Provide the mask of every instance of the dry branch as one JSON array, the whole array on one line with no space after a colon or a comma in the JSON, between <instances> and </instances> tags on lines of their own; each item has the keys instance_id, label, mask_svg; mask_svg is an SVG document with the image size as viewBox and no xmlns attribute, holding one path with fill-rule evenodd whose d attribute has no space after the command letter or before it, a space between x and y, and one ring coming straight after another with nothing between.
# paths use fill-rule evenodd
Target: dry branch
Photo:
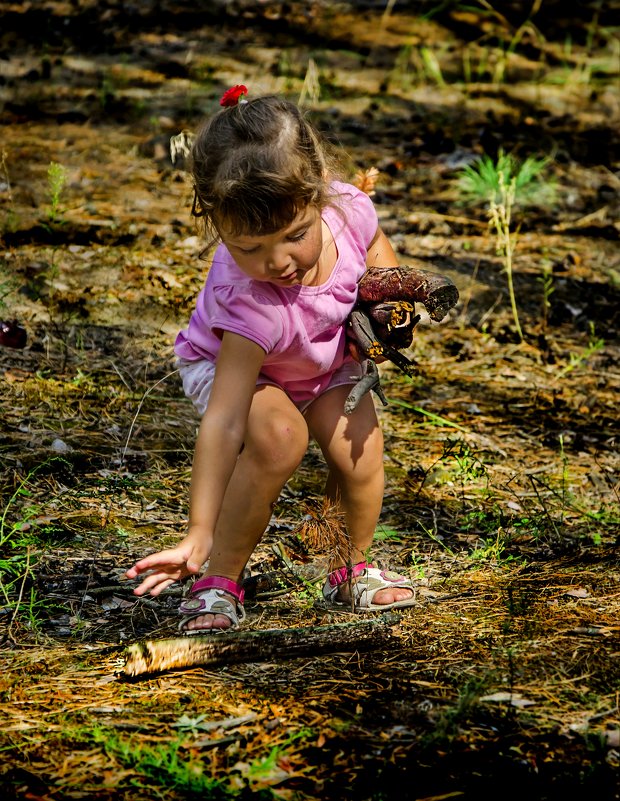
<instances>
[{"instance_id":1,"label":"dry branch","mask_svg":"<svg viewBox=\"0 0 620 801\"><path fill-rule=\"evenodd\" d=\"M348 623L309 627L214 634L142 642L130 645L125 652L125 663L121 675L128 677L157 673L170 669L206 665L269 660L333 652L349 652L378 649L392 646L398 641L391 628L400 621L400 615L393 613L387 613L378 617Z\"/></svg>"}]
</instances>

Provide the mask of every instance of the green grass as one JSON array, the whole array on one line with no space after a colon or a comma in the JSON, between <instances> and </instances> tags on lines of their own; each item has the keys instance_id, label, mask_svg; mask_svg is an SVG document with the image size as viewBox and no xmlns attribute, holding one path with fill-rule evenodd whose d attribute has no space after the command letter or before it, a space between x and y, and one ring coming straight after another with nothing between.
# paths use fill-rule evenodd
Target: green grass
<instances>
[{"instance_id":1,"label":"green grass","mask_svg":"<svg viewBox=\"0 0 620 801\"><path fill-rule=\"evenodd\" d=\"M205 769L208 765L198 758L198 752L189 752L184 746L182 738L177 738L165 744L153 744L141 741L135 737L124 737L103 728L94 728L89 739L102 747L106 755L126 769L131 769L135 775L128 779L131 785L145 789L149 787L173 790L183 793L196 794L208 799L223 799L234 797L229 791L228 782L208 775Z\"/></svg>"},{"instance_id":2,"label":"green grass","mask_svg":"<svg viewBox=\"0 0 620 801\"><path fill-rule=\"evenodd\" d=\"M39 504L31 501L32 493L29 487L39 471L54 463L67 463L61 457L52 457L31 470L20 482L7 501L0 517L0 597L5 606L13 611L11 623L19 616L33 631L37 630L39 621L44 611L48 608L45 602L38 597L35 588L31 585L36 557L33 553L42 544L36 528L30 522L42 512Z\"/></svg>"}]
</instances>

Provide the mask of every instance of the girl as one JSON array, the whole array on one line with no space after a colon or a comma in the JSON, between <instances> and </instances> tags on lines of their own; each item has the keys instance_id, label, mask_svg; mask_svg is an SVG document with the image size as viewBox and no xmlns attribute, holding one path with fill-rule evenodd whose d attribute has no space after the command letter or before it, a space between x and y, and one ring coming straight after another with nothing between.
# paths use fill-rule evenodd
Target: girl
<instances>
[{"instance_id":1,"label":"girl","mask_svg":"<svg viewBox=\"0 0 620 801\"><path fill-rule=\"evenodd\" d=\"M396 255L378 225L376 212L368 196L350 185L334 180L324 145L296 106L274 95L245 100L246 87L235 87L222 98L223 109L199 130L190 155L195 192L193 213L203 220L207 236L221 241L187 329L179 334L175 346L184 388L202 416L193 461L188 531L179 546L141 559L127 573L128 578L144 577L134 593L157 595L173 582L199 572L209 558L204 577L194 583L189 596L181 605L181 630L190 634L235 627L244 619L241 574L268 523L279 493L303 458L311 435L320 446L329 468L326 493L342 509L353 551L349 566L334 564L322 590L326 601L365 611L413 605L413 587L406 578L374 567L366 561L381 508L384 487L383 438L369 392L352 415L344 416L344 400L362 372L347 350L345 322L356 300L357 283L368 265L397 266Z\"/></svg>"}]
</instances>

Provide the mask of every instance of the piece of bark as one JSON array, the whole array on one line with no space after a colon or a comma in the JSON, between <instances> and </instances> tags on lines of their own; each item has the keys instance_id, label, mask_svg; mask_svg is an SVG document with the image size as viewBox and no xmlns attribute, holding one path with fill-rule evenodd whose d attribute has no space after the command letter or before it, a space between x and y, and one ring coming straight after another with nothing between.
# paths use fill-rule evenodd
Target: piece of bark
<instances>
[{"instance_id":1,"label":"piece of bark","mask_svg":"<svg viewBox=\"0 0 620 801\"><path fill-rule=\"evenodd\" d=\"M244 632L230 632L141 642L130 645L125 652L125 664L119 675L133 677L200 665L212 666L221 664L270 660L333 652L350 652L385 648L395 645L398 641L391 628L400 621L400 614L388 612L377 617L353 622L301 628L273 629Z\"/></svg>"},{"instance_id":2,"label":"piece of bark","mask_svg":"<svg viewBox=\"0 0 620 801\"><path fill-rule=\"evenodd\" d=\"M413 303L421 303L434 321L440 322L456 304L459 297L458 289L447 276L410 266L402 266L389 268L375 267L368 268L360 280L358 286L358 303L364 303L394 301L407 301Z\"/></svg>"}]
</instances>

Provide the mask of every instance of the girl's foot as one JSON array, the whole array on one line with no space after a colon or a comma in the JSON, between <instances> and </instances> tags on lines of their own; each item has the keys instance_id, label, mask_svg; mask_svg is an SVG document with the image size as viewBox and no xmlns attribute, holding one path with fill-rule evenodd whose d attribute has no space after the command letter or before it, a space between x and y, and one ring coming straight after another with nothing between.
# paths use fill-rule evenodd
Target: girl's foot
<instances>
[{"instance_id":1,"label":"girl's foot","mask_svg":"<svg viewBox=\"0 0 620 801\"><path fill-rule=\"evenodd\" d=\"M409 579L392 571L381 570L365 562L360 562L351 568L342 567L329 574L323 588L324 599L333 605L352 608L356 611L379 611L410 606L414 605L415 601L413 586Z\"/></svg>"},{"instance_id":2,"label":"girl's foot","mask_svg":"<svg viewBox=\"0 0 620 801\"><path fill-rule=\"evenodd\" d=\"M245 612L243 607L244 591L241 585L224 577L218 576L209 576L195 582L190 591L189 597L182 602L178 611L184 616L179 625L180 630L189 635L227 630L237 628L245 618Z\"/></svg>"}]
</instances>

